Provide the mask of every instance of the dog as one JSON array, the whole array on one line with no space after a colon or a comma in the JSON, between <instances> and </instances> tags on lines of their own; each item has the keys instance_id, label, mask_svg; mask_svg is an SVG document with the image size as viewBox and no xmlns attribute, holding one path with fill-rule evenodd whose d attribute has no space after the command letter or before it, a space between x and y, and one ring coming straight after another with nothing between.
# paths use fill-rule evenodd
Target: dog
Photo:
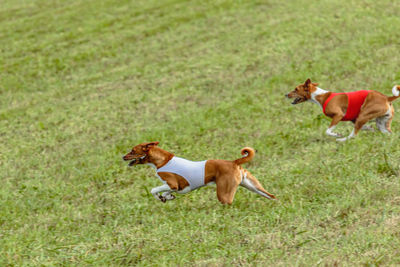
<instances>
[{"instance_id":1,"label":"dog","mask_svg":"<svg viewBox=\"0 0 400 267\"><path fill-rule=\"evenodd\" d=\"M392 89L393 96L387 96L377 91L371 90L366 90L344 93L335 93L319 88L317 83L313 83L310 79L307 79L304 84L300 84L292 91L285 96L288 98L294 98L293 105L308 101L315 103L321 107L324 114L332 119L330 126L326 131L327 135L335 137L342 137L342 135L334 132L336 125L341 121L352 121L354 124L354 128L350 135L346 137L337 139L337 141L345 141L356 136L360 130L373 130L372 127L365 125L370 120L376 119L376 125L379 130L384 133L392 133L390 128L394 113L394 108L391 102L399 97L400 86L396 85Z\"/></svg>"},{"instance_id":2,"label":"dog","mask_svg":"<svg viewBox=\"0 0 400 267\"><path fill-rule=\"evenodd\" d=\"M132 150L123 157L123 161L130 161L129 166L141 164L147 164L152 166L156 169L156 173L159 178L164 184L151 190L151 194L157 199L163 202L170 200L175 199L173 192L184 194L206 185L216 184L216 188L218 200L223 204L232 204L234 196L239 185L268 199L276 199L276 197L265 190L257 179L248 171L239 165L250 162L256 153L251 147L246 147L241 150L243 157L233 161L223 160L208 160L197 162L190 161L185 159L176 157L171 153L158 147L159 142L150 142L148 143L142 143L133 147Z\"/></svg>"}]
</instances>

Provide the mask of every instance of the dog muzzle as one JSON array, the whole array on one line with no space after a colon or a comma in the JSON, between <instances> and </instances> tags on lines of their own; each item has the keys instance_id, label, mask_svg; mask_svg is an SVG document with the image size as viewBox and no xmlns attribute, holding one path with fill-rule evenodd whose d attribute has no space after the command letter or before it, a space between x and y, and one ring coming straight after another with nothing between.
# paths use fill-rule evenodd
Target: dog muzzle
<instances>
[{"instance_id":1,"label":"dog muzzle","mask_svg":"<svg viewBox=\"0 0 400 267\"><path fill-rule=\"evenodd\" d=\"M136 164L138 162L140 163L146 156L145 154L144 156L137 158L136 158L129 162L128 166L132 166Z\"/></svg>"},{"instance_id":2,"label":"dog muzzle","mask_svg":"<svg viewBox=\"0 0 400 267\"><path fill-rule=\"evenodd\" d=\"M298 97L296 98L295 98L293 102L291 104L295 105L296 104L298 103L303 99Z\"/></svg>"}]
</instances>

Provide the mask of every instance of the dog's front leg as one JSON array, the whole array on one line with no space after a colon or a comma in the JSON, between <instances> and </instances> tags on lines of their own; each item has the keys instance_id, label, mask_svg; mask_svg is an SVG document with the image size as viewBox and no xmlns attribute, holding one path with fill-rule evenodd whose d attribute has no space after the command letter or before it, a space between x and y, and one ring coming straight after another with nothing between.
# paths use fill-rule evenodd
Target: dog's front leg
<instances>
[{"instance_id":1,"label":"dog's front leg","mask_svg":"<svg viewBox=\"0 0 400 267\"><path fill-rule=\"evenodd\" d=\"M343 115L335 115L332 119L331 123L329 127L326 131L326 134L329 136L338 137L342 137L342 135L337 133L333 132L339 122L343 117Z\"/></svg>"},{"instance_id":2,"label":"dog's front leg","mask_svg":"<svg viewBox=\"0 0 400 267\"><path fill-rule=\"evenodd\" d=\"M170 193L172 192L165 192L160 195L165 198L167 200L171 200L175 199L175 196Z\"/></svg>"},{"instance_id":3,"label":"dog's front leg","mask_svg":"<svg viewBox=\"0 0 400 267\"><path fill-rule=\"evenodd\" d=\"M163 202L165 202L169 199L165 196L160 194L161 192L165 192L170 194L172 191L168 184L163 184L163 185L156 187L151 190L151 194L157 199Z\"/></svg>"}]
</instances>

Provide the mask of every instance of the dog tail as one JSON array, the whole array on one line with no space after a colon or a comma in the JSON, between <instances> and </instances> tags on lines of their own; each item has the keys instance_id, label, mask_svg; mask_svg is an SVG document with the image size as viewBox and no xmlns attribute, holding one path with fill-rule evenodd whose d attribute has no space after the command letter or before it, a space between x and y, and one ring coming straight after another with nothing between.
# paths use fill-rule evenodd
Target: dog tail
<instances>
[{"instance_id":1,"label":"dog tail","mask_svg":"<svg viewBox=\"0 0 400 267\"><path fill-rule=\"evenodd\" d=\"M388 97L388 101L391 102L398 98L400 95L400 87L399 85L395 85L392 89L392 92L394 96L390 97Z\"/></svg>"},{"instance_id":2,"label":"dog tail","mask_svg":"<svg viewBox=\"0 0 400 267\"><path fill-rule=\"evenodd\" d=\"M255 154L255 150L252 148L248 147L244 147L241 151L241 153L243 156L244 157L235 160L234 162L238 165L240 165L251 161Z\"/></svg>"}]
</instances>

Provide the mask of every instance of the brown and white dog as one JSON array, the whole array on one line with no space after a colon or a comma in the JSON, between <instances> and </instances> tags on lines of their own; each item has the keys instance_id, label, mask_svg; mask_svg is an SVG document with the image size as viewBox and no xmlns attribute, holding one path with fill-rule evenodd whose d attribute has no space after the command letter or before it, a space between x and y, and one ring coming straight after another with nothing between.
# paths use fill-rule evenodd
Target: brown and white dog
<instances>
[{"instance_id":1,"label":"brown and white dog","mask_svg":"<svg viewBox=\"0 0 400 267\"><path fill-rule=\"evenodd\" d=\"M123 160L130 161L129 166L140 164L149 164L156 168L157 174L164 184L151 190L152 195L157 199L163 202L174 199L176 197L171 193L176 192L182 194L192 191L199 187L212 184L216 184L217 196L219 201L223 204L231 204L237 189L239 185L268 199L275 199L275 196L267 192L253 175L248 171L239 165L249 162L254 157L255 153L252 148L246 147L241 150L242 158L233 161L223 160L209 160L201 162L194 162L175 157L173 154L158 147L159 142L151 142L149 143L144 143L134 146L131 151L123 157ZM190 180L192 168L197 180ZM175 162L183 162L183 167L178 164L174 167ZM179 172L179 169L183 169L183 173ZM177 172L172 169L177 167Z\"/></svg>"},{"instance_id":2,"label":"brown and white dog","mask_svg":"<svg viewBox=\"0 0 400 267\"><path fill-rule=\"evenodd\" d=\"M285 96L289 98L294 98L293 104L298 104L307 101L315 103L321 107L326 116L332 118L331 124L326 131L327 135L335 137L342 137L340 134L333 132L337 124L342 120L351 120L354 124L354 128L351 134L347 137L336 139L339 141L345 141L356 136L359 130L374 130L364 124L371 120L376 119L376 125L379 130L384 133L391 133L390 125L394 115L394 110L392 102L399 97L400 86L395 86L391 89L394 96L387 96L377 91L372 90L351 92L347 93L333 93L317 87L318 83L312 83L310 79L307 79L304 84L300 84L292 91Z\"/></svg>"}]
</instances>

